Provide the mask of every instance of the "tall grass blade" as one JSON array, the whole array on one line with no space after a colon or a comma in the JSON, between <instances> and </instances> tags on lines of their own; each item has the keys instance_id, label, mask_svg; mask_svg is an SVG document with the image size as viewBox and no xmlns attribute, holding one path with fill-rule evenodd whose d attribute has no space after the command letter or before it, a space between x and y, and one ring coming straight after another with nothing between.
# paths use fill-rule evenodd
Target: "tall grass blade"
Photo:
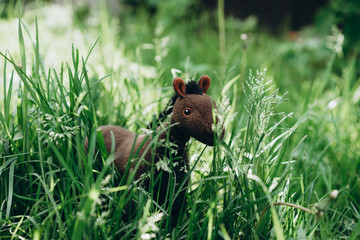
<instances>
[{"instance_id":1,"label":"tall grass blade","mask_svg":"<svg viewBox=\"0 0 360 240\"><path fill-rule=\"evenodd\" d=\"M9 179L8 184L9 182L8 189L7 206L5 215L8 219L10 217L10 213L12 205L13 196L14 182L14 172L16 160L15 160L11 162L9 172Z\"/></svg>"},{"instance_id":2,"label":"tall grass blade","mask_svg":"<svg viewBox=\"0 0 360 240\"><path fill-rule=\"evenodd\" d=\"M94 210L95 205L98 200L100 193L97 188L92 188L85 199L85 200L82 205L81 211L77 216L74 227L72 237L71 239L77 240L79 239L83 239L83 235L86 227L86 224L89 220L91 214ZM88 226L90 231L92 232L93 231L92 226Z\"/></svg>"},{"instance_id":3,"label":"tall grass blade","mask_svg":"<svg viewBox=\"0 0 360 240\"><path fill-rule=\"evenodd\" d=\"M276 238L281 240L285 239L284 234L283 236L283 231L280 224L279 217L274 206L272 199L270 195L266 186L258 176L250 174L248 174L248 178L253 180L257 182L262 188L268 200L270 205L271 213L275 231Z\"/></svg>"},{"instance_id":4,"label":"tall grass blade","mask_svg":"<svg viewBox=\"0 0 360 240\"><path fill-rule=\"evenodd\" d=\"M217 8L218 14L218 20L219 34L219 38L220 58L220 80L223 84L225 76L225 65L226 51L225 26L224 7L224 0L218 0L218 4Z\"/></svg>"},{"instance_id":5,"label":"tall grass blade","mask_svg":"<svg viewBox=\"0 0 360 240\"><path fill-rule=\"evenodd\" d=\"M29 128L27 119L28 109L28 95L27 97L28 92L26 86L25 88L24 86L22 95L23 95L21 107L22 113L22 124L21 126L23 134L23 149L22 147L23 152L28 152L30 146L29 145L29 134L28 130ZM22 72L26 74L26 57L24 40L22 31L21 22L20 18L19 17L18 24L19 44L20 49L21 67ZM25 155L25 161L29 157Z\"/></svg>"}]
</instances>

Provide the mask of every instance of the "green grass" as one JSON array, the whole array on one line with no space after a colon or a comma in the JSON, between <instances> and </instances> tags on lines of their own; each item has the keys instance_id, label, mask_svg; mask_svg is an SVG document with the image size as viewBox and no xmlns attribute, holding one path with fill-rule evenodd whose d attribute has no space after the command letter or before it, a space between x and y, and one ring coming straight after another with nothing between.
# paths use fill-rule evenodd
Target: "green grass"
<instances>
[{"instance_id":1,"label":"green grass","mask_svg":"<svg viewBox=\"0 0 360 240\"><path fill-rule=\"evenodd\" d=\"M166 239L306 239L358 239L360 231L359 201L360 197L360 121L360 102L359 58L357 54L343 56L333 47L326 47L333 40L317 36L311 28L301 31L299 39L291 40L285 35L277 38L259 31L252 18L242 21L229 18L214 21L210 12L198 17L188 15L185 10L170 2L161 6L157 14L151 17L143 12L112 19L104 6L92 13L96 23L90 23L76 15L51 24L45 20L56 10L46 7L25 10L22 18L14 26L14 19L1 20L0 24L6 26L18 36L16 49L4 39L0 40L8 49L1 48L0 127L0 239L119 239ZM225 140L210 148L194 140L190 142L190 187L187 193L187 204L177 228L171 228L168 213L176 193L169 197L170 205L158 207L144 190L126 176L120 176L112 164L113 154L107 154L96 128L103 124L116 124L138 132L150 122L154 114L163 109L172 93L171 83L173 76L171 69L179 69L181 77L195 79L204 74L210 75L212 82L209 93L216 101L226 129ZM90 139L90 155L83 148L86 136ZM132 215L127 220L123 211L130 205ZM185 14L188 18L187 24L179 24L179 20ZM328 33L336 37L340 32ZM171 182L168 188L175 189ZM36 13L37 18L27 12Z\"/></svg>"}]
</instances>

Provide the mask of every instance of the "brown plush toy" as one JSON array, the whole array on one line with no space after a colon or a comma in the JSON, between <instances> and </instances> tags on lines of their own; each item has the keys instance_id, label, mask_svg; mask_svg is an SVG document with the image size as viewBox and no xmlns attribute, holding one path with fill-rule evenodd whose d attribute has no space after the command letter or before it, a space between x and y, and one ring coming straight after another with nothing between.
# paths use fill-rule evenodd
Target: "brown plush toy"
<instances>
[{"instance_id":1,"label":"brown plush toy","mask_svg":"<svg viewBox=\"0 0 360 240\"><path fill-rule=\"evenodd\" d=\"M109 125L99 127L103 134L106 149L110 154L112 143L111 133L113 131L115 142L114 162L121 175L125 174L126 167L129 166L128 162L132 161L130 165L130 171L133 171L139 160L142 161L136 171L134 179L138 179L142 174L147 173L154 169L153 179L149 179L144 182L147 189L153 189L153 199L161 205L165 203L169 197L175 198L171 213L172 224L175 226L182 208L184 212L185 195L187 188L189 178L186 178L189 168L189 161L186 146L191 136L192 137L207 145L213 146L215 135L212 129L214 122L214 118L217 124L218 119L213 117L213 108L217 108L214 102L206 93L211 83L210 79L207 75L203 75L198 82L191 81L186 84L181 78L174 78L173 83L175 94L170 101L168 108L163 111L160 115L160 120L163 120L168 114L172 113L170 125L168 131L164 131L160 134L158 143L167 140L174 144L158 144L153 150L153 146L148 147L152 140L144 134L138 135L121 127ZM171 171L164 171L155 167L158 160L165 159L172 159L170 166ZM171 182L176 184L172 194L168 186ZM223 138L224 132L223 131L220 137Z\"/></svg>"}]
</instances>

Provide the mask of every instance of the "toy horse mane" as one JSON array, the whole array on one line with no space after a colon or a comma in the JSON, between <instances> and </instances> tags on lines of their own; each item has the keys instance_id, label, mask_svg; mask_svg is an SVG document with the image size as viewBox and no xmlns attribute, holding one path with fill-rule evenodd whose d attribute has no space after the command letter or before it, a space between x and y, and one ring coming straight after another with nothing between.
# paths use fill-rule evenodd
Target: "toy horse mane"
<instances>
[{"instance_id":1,"label":"toy horse mane","mask_svg":"<svg viewBox=\"0 0 360 240\"><path fill-rule=\"evenodd\" d=\"M171 98L168 103L164 110L160 113L156 120L153 120L147 127L147 129L152 129L155 127L157 127L160 122L164 121L167 117L173 110L174 105L176 101L180 97L179 95L175 93ZM195 94L202 95L204 91L205 90L201 87L199 85L196 81L192 80L191 80L185 84L186 94Z\"/></svg>"}]
</instances>

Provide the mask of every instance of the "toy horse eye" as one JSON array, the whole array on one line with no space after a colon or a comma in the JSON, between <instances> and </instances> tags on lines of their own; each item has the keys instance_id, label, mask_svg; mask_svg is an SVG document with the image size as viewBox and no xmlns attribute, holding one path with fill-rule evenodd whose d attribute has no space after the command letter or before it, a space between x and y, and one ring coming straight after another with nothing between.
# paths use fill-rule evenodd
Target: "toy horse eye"
<instances>
[{"instance_id":1,"label":"toy horse eye","mask_svg":"<svg viewBox=\"0 0 360 240\"><path fill-rule=\"evenodd\" d=\"M189 108L185 108L183 111L183 115L186 117L188 117L191 113L191 109Z\"/></svg>"}]
</instances>

